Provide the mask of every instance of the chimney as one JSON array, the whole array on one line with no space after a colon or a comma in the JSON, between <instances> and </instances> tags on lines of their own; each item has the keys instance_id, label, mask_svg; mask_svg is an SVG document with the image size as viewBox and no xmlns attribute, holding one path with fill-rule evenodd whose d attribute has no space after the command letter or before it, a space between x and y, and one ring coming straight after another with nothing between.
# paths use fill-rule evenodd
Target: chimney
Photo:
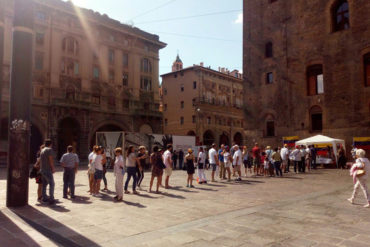
<instances>
[{"instance_id":1,"label":"chimney","mask_svg":"<svg viewBox=\"0 0 370 247\"><path fill-rule=\"evenodd\" d=\"M200 66L202 66L203 68L204 64L203 62L202 62L200 62Z\"/></svg>"}]
</instances>

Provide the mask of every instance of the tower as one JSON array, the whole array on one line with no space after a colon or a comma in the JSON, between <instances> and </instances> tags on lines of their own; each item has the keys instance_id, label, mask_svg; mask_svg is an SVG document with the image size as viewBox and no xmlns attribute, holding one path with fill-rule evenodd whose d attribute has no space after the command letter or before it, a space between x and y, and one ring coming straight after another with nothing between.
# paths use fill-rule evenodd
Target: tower
<instances>
[{"instance_id":1,"label":"tower","mask_svg":"<svg viewBox=\"0 0 370 247\"><path fill-rule=\"evenodd\" d=\"M178 71L183 69L183 65L182 61L179 56L179 55L178 53L176 59L173 63L172 68L172 72Z\"/></svg>"}]
</instances>

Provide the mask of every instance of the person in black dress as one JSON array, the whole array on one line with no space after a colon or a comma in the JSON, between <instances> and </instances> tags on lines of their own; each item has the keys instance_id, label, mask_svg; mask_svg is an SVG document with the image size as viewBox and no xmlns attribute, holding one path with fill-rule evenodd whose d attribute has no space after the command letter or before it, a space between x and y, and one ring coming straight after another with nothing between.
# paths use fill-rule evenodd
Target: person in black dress
<instances>
[{"instance_id":1,"label":"person in black dress","mask_svg":"<svg viewBox=\"0 0 370 247\"><path fill-rule=\"evenodd\" d=\"M192 186L193 178L193 174L195 173L195 169L194 164L195 160L192 149L189 148L188 150L188 154L185 156L185 160L187 168L187 175L188 173L187 182L187 187L194 188L193 184Z\"/></svg>"}]
</instances>

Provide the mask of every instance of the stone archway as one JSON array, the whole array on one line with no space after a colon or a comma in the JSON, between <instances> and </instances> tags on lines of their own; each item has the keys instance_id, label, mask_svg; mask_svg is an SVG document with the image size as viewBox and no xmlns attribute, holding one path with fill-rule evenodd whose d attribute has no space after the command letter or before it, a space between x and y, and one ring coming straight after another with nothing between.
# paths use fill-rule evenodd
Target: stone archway
<instances>
[{"instance_id":1,"label":"stone archway","mask_svg":"<svg viewBox=\"0 0 370 247\"><path fill-rule=\"evenodd\" d=\"M102 125L96 129L97 130L93 132L91 136L90 143L90 148L91 148L95 145L96 141L96 132L117 132L124 131L123 128L116 124L112 123L108 123L104 125Z\"/></svg>"},{"instance_id":2,"label":"stone archway","mask_svg":"<svg viewBox=\"0 0 370 247\"><path fill-rule=\"evenodd\" d=\"M208 131L204 132L203 137L203 145L210 146L215 142L215 140L213 132L210 130L206 130Z\"/></svg>"},{"instance_id":3,"label":"stone archway","mask_svg":"<svg viewBox=\"0 0 370 247\"><path fill-rule=\"evenodd\" d=\"M230 143L228 135L224 132L220 135L219 140L219 145L225 144L223 145L229 145Z\"/></svg>"},{"instance_id":4,"label":"stone archway","mask_svg":"<svg viewBox=\"0 0 370 247\"><path fill-rule=\"evenodd\" d=\"M146 134L153 134L153 128L148 124L145 124L141 125L139 129L139 133Z\"/></svg>"},{"instance_id":5,"label":"stone archway","mask_svg":"<svg viewBox=\"0 0 370 247\"><path fill-rule=\"evenodd\" d=\"M243 137L241 133L240 132L236 132L238 133L235 133L233 140L235 144L240 145L238 146L243 145Z\"/></svg>"},{"instance_id":6,"label":"stone archway","mask_svg":"<svg viewBox=\"0 0 370 247\"><path fill-rule=\"evenodd\" d=\"M187 132L187 136L196 136L196 133L192 130L191 130Z\"/></svg>"},{"instance_id":7,"label":"stone archway","mask_svg":"<svg viewBox=\"0 0 370 247\"><path fill-rule=\"evenodd\" d=\"M58 143L58 159L60 158L62 154L66 152L67 146L72 145L74 148L74 152L80 153L80 138L81 130L79 122L74 118L70 117L68 117L59 121L58 128L58 139L57 137Z\"/></svg>"}]
</instances>

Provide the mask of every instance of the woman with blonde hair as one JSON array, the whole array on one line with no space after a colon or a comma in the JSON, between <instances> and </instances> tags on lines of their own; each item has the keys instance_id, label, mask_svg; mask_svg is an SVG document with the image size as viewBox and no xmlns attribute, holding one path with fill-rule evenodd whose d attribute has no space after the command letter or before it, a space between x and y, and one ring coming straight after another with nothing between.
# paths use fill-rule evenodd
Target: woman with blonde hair
<instances>
[{"instance_id":1,"label":"woman with blonde hair","mask_svg":"<svg viewBox=\"0 0 370 247\"><path fill-rule=\"evenodd\" d=\"M355 182L353 193L352 192L352 197L348 199L349 202L353 204L355 198L357 194L358 189L360 186L362 190L365 198L367 200L367 204L363 206L369 209L370 205L370 199L367 186L367 179L370 172L370 164L369 160L365 157L366 152L362 149L358 149L356 152L356 161L352 166L350 172L351 176L353 176L354 184Z\"/></svg>"},{"instance_id":2,"label":"woman with blonde hair","mask_svg":"<svg viewBox=\"0 0 370 247\"><path fill-rule=\"evenodd\" d=\"M117 148L113 151L115 151L114 173L116 178L115 183L116 194L118 194L113 198L117 201L122 201L123 195L123 179L125 170L124 169L124 159L122 155L122 148Z\"/></svg>"},{"instance_id":3,"label":"woman with blonde hair","mask_svg":"<svg viewBox=\"0 0 370 247\"><path fill-rule=\"evenodd\" d=\"M194 161L195 163L195 158L193 154L193 152L191 148L188 149L188 153L185 157L185 159L187 166L187 175L188 173L187 182L187 187L192 188L194 188L193 184L192 186L193 180L193 175L195 172Z\"/></svg>"}]
</instances>

